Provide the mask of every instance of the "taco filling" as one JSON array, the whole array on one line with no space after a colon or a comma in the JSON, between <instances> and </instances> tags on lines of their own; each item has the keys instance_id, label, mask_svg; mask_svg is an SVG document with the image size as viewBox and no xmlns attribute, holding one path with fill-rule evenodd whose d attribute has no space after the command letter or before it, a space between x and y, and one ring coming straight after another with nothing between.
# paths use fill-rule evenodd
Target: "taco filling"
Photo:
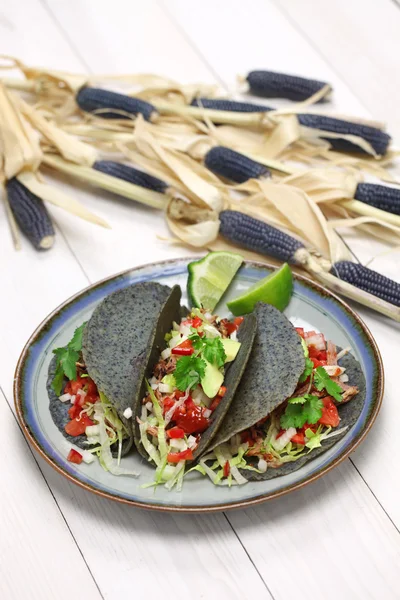
<instances>
[{"instance_id":1,"label":"taco filling","mask_svg":"<svg viewBox=\"0 0 400 600\"><path fill-rule=\"evenodd\" d=\"M151 485L163 483L170 489L175 485L180 489L187 463L195 458L203 436L213 422L213 418L218 407L229 392L227 388L225 374L225 365L235 360L242 344L237 338L238 331L244 319L240 316L232 321L219 318L202 309L193 309L189 316L182 318L180 323L174 322L171 331L165 335L165 346L152 372L152 377L146 381L147 392L141 400L141 410L137 416L141 443L146 455L157 467L154 481Z\"/></svg>"},{"instance_id":2,"label":"taco filling","mask_svg":"<svg viewBox=\"0 0 400 600\"><path fill-rule=\"evenodd\" d=\"M56 349L54 352L56 360L52 384L52 389L57 395L60 402L66 407L67 416L64 431L67 437L76 443L80 449L71 448L66 459L77 464L93 462L95 454L99 459L100 463L104 469L116 474L120 472L119 464L124 441L129 439L129 432L115 409L105 395L99 391L95 383L90 377L82 355L82 338L86 322L76 330L72 339L66 347ZM117 455L117 460L113 460L113 454Z\"/></svg>"},{"instance_id":3,"label":"taco filling","mask_svg":"<svg viewBox=\"0 0 400 600\"><path fill-rule=\"evenodd\" d=\"M306 361L306 367L293 394L284 403L254 425L232 436L230 440L218 446L201 458L199 463L194 469L209 477L217 485L243 484L247 482L246 471L261 474L299 460L322 446L322 442L344 434L350 426L341 426L340 407L354 398L359 392L357 385L350 385L346 368L337 363L348 353L347 349L337 352L335 344L330 341L326 342L324 335L314 331L306 332L301 328L295 328L301 338Z\"/></svg>"}]
</instances>

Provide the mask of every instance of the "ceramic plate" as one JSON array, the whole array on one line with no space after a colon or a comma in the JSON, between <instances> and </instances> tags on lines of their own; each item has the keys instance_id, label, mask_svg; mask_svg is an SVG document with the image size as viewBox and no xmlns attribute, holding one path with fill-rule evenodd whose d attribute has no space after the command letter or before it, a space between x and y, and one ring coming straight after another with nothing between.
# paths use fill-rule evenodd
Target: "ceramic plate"
<instances>
[{"instance_id":1,"label":"ceramic plate","mask_svg":"<svg viewBox=\"0 0 400 600\"><path fill-rule=\"evenodd\" d=\"M179 259L141 267L122 273L89 287L60 306L39 326L25 346L17 366L14 391L17 414L26 436L38 452L60 473L87 490L117 501L148 508L173 511L214 511L251 505L279 496L313 481L341 462L366 436L379 411L383 392L383 369L378 349L369 331L356 314L342 301L320 286L300 276L295 276L294 294L285 313L295 326L321 331L341 347L351 347L363 370L367 383L367 393L362 413L352 429L332 448L293 473L264 482L250 482L243 486L235 486L231 488L214 486L209 479L197 473L188 474L181 492L168 492L162 485L157 488L142 488L143 484L152 481L154 470L136 452L122 460L125 467L140 471L140 477L113 476L103 470L98 463L76 465L65 460L70 446L55 426L50 415L46 384L47 372L53 349L64 345L70 340L75 329L90 317L97 304L108 294L137 282L152 280L168 285L180 284L183 294L183 301L187 303L186 290L188 259ZM266 264L246 262L239 272L220 306L215 311L221 316L228 316L225 303L271 272L275 268Z\"/></svg>"}]
</instances>

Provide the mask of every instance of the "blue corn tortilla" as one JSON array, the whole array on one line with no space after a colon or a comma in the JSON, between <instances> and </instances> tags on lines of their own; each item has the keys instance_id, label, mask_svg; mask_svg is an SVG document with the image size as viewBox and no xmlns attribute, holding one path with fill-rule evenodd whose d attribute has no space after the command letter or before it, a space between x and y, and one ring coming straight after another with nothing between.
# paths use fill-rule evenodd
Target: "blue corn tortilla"
<instances>
[{"instance_id":1,"label":"blue corn tortilla","mask_svg":"<svg viewBox=\"0 0 400 600\"><path fill-rule=\"evenodd\" d=\"M199 445L193 453L195 459L206 450L222 423L234 397L237 387L244 372L252 349L256 331L256 318L251 314L246 316L239 329L238 338L241 342L241 347L235 360L227 366L224 383L227 390L222 400L211 416L211 422L206 431L202 433ZM165 334L171 331L173 321L179 322L183 312L178 303L174 305L174 300L171 295L161 312L157 327L152 350L148 362L144 379L136 399L136 405L135 416L140 416L141 412L142 400L147 394L146 380L152 377L155 366L159 360L161 351L165 346ZM148 455L141 444L139 426L135 418L134 431L134 440L139 453L148 460Z\"/></svg>"},{"instance_id":2,"label":"blue corn tortilla","mask_svg":"<svg viewBox=\"0 0 400 600\"><path fill-rule=\"evenodd\" d=\"M337 404L339 415L341 420L338 428L347 427L346 431L329 439L322 441L321 447L316 448L306 455L293 462L286 463L280 467L276 468L268 468L265 473L259 473L245 469L241 471L244 477L250 481L263 481L291 473L301 468L303 465L319 456L335 445L337 442L345 436L358 419L362 411L366 396L366 381L360 365L356 359L351 354L347 354L343 358L339 360L339 365L345 368L349 379L349 384L358 387L359 393L350 400L342 405ZM337 348L339 353L341 348ZM256 460L253 466L256 466Z\"/></svg>"},{"instance_id":3,"label":"blue corn tortilla","mask_svg":"<svg viewBox=\"0 0 400 600\"><path fill-rule=\"evenodd\" d=\"M115 408L129 433L129 438L123 441L122 456L132 448L133 438L131 419L126 419L122 413L128 408L133 409L133 403L138 387L141 383L152 345L151 340L154 334L154 328L161 310L171 296L179 306L181 292L178 286L172 288L153 282L141 282L117 291L106 297L96 308L86 326L83 337L82 354L89 375ZM87 450L86 435L71 437L65 431L65 426L70 420L68 413L71 404L61 402L51 387L56 367L56 356L50 363L47 386L50 412L56 426L71 443ZM64 379L63 391L68 380Z\"/></svg>"},{"instance_id":4,"label":"blue corn tortilla","mask_svg":"<svg viewBox=\"0 0 400 600\"><path fill-rule=\"evenodd\" d=\"M227 441L234 435L250 427L268 415L292 395L305 368L305 359L300 337L286 316L274 307L263 303L257 303L254 313L257 324L257 329L253 346L246 369L239 384L234 398L223 422L207 450L211 450L220 444Z\"/></svg>"}]
</instances>

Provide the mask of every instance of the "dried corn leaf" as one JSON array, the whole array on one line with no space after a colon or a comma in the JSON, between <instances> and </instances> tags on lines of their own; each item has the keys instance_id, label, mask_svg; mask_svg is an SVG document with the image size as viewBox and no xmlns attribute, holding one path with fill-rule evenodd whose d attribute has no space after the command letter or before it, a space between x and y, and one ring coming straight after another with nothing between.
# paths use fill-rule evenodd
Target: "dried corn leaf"
<instances>
[{"instance_id":1,"label":"dried corn leaf","mask_svg":"<svg viewBox=\"0 0 400 600\"><path fill-rule=\"evenodd\" d=\"M40 163L42 156L38 137L23 116L14 102L12 93L7 90L1 83L0 86L0 153L1 175L2 179L10 179L16 175L23 169L29 169L36 170Z\"/></svg>"},{"instance_id":2,"label":"dried corn leaf","mask_svg":"<svg viewBox=\"0 0 400 600\"><path fill-rule=\"evenodd\" d=\"M42 134L47 141L54 145L54 146L63 157L72 162L83 165L92 166L98 156L96 150L89 145L78 140L54 125L41 116L40 113L33 108L15 94L12 94L12 100L32 126Z\"/></svg>"},{"instance_id":3,"label":"dried corn leaf","mask_svg":"<svg viewBox=\"0 0 400 600\"><path fill-rule=\"evenodd\" d=\"M108 228L110 227L106 221L92 213L76 200L76 198L68 195L56 188L40 181L36 176L36 175L30 172L22 172L17 176L18 180L30 190L34 194L43 200L51 203L83 219L98 225Z\"/></svg>"},{"instance_id":4,"label":"dried corn leaf","mask_svg":"<svg viewBox=\"0 0 400 600\"><path fill-rule=\"evenodd\" d=\"M168 225L172 233L178 238L180 243L184 243L193 247L205 247L214 240L218 235L219 227L220 223L216 213L210 214L210 211L205 211L204 215L191 213L190 205L188 205L187 210L182 212L182 207L179 207L179 213L174 208L174 201L172 200L167 210L166 217ZM189 222L192 218L195 222Z\"/></svg>"},{"instance_id":5,"label":"dried corn leaf","mask_svg":"<svg viewBox=\"0 0 400 600\"><path fill-rule=\"evenodd\" d=\"M361 177L347 170L332 169L326 168L324 169L311 169L282 178L280 182L300 188L310 196L315 202L320 203L330 202L347 198L353 199L356 189Z\"/></svg>"},{"instance_id":6,"label":"dried corn leaf","mask_svg":"<svg viewBox=\"0 0 400 600\"><path fill-rule=\"evenodd\" d=\"M400 227L385 222L371 216L363 216L359 217L338 219L331 219L328 223L330 227L335 229L346 228L360 228L377 238L386 243L397 245L400 243Z\"/></svg>"}]
</instances>

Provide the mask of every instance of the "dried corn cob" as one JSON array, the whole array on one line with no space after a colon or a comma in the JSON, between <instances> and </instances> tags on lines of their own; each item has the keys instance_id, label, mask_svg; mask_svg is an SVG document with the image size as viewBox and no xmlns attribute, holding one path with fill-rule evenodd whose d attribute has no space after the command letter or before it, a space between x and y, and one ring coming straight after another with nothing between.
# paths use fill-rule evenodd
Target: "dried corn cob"
<instances>
[{"instance_id":1,"label":"dried corn cob","mask_svg":"<svg viewBox=\"0 0 400 600\"><path fill-rule=\"evenodd\" d=\"M400 216L400 188L395 188L381 185L365 183L359 183L356 189L355 199L374 207Z\"/></svg>"},{"instance_id":2,"label":"dried corn cob","mask_svg":"<svg viewBox=\"0 0 400 600\"><path fill-rule=\"evenodd\" d=\"M234 112L250 113L255 112L267 112L273 110L273 108L257 104L224 99L204 98L197 98L192 101L191 106L202 107L206 109Z\"/></svg>"},{"instance_id":3,"label":"dried corn cob","mask_svg":"<svg viewBox=\"0 0 400 600\"><path fill-rule=\"evenodd\" d=\"M327 85L327 83L319 81L291 75L271 71L257 70L249 73L246 78L249 85L251 93L260 96L270 98L285 98L296 101L301 101L307 99Z\"/></svg>"},{"instance_id":4,"label":"dried corn cob","mask_svg":"<svg viewBox=\"0 0 400 600\"><path fill-rule=\"evenodd\" d=\"M96 170L106 174L126 181L133 184L161 193L165 193L168 187L167 183L156 177L137 169L127 165L112 161L100 160L102 161L97 161L93 164L93 168Z\"/></svg>"},{"instance_id":5,"label":"dried corn cob","mask_svg":"<svg viewBox=\"0 0 400 600\"><path fill-rule=\"evenodd\" d=\"M220 234L234 243L261 254L266 254L293 264L298 264L312 273L317 278L334 289L396 320L400 321L400 314L396 306L400 306L400 284L393 281L365 267L344 261L333 265L330 273L325 272L325 267L319 259L312 256L301 241L264 222L237 211L225 210L220 213Z\"/></svg>"},{"instance_id":6,"label":"dried corn cob","mask_svg":"<svg viewBox=\"0 0 400 600\"><path fill-rule=\"evenodd\" d=\"M220 234L234 243L239 244L250 250L264 254L295 264L300 263L296 257L296 253L299 249L304 248L304 244L300 241L281 231L261 221L237 211L225 210L220 213Z\"/></svg>"},{"instance_id":7,"label":"dried corn cob","mask_svg":"<svg viewBox=\"0 0 400 600\"><path fill-rule=\"evenodd\" d=\"M147 121L153 121L157 115L157 111L153 105L143 100L107 90L99 88L87 87L82 87L76 95L76 102L83 111L87 112L96 113L103 118L112 119L125 119L138 114L142 114Z\"/></svg>"},{"instance_id":8,"label":"dried corn cob","mask_svg":"<svg viewBox=\"0 0 400 600\"><path fill-rule=\"evenodd\" d=\"M377 155L385 155L392 137L380 129L363 124L331 117L319 114L298 114L298 121L302 126L338 134L349 135L353 135L361 138L370 143ZM333 149L340 151L353 152L364 152L360 147L345 139L337 138L325 138L321 136L322 139L326 139L331 145Z\"/></svg>"},{"instance_id":9,"label":"dried corn cob","mask_svg":"<svg viewBox=\"0 0 400 600\"><path fill-rule=\"evenodd\" d=\"M334 264L331 270L332 274L345 281L394 305L400 307L400 284L360 264L357 264L346 261L342 261Z\"/></svg>"},{"instance_id":10,"label":"dried corn cob","mask_svg":"<svg viewBox=\"0 0 400 600\"><path fill-rule=\"evenodd\" d=\"M35 195L14 177L7 182L6 187L10 207L20 229L32 243L36 249L49 249L53 246L55 231L50 216L41 199Z\"/></svg>"},{"instance_id":11,"label":"dried corn cob","mask_svg":"<svg viewBox=\"0 0 400 600\"><path fill-rule=\"evenodd\" d=\"M239 183L242 183L251 178L259 178L263 176L270 176L271 174L267 167L253 160L242 154L222 146L217 146L208 151L204 159L205 164L207 168L217 175L229 180Z\"/></svg>"}]
</instances>

